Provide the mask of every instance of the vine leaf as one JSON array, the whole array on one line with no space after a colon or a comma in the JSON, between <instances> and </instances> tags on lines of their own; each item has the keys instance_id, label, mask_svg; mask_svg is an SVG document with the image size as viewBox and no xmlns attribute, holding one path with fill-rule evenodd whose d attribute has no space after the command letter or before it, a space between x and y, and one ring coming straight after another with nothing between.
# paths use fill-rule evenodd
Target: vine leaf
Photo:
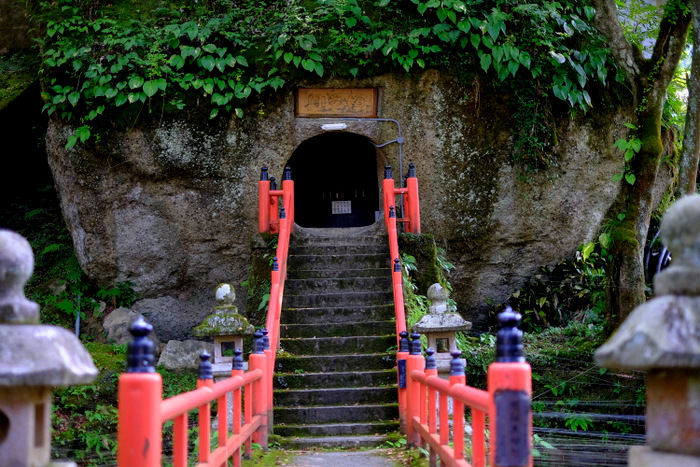
<instances>
[{"instance_id":1,"label":"vine leaf","mask_svg":"<svg viewBox=\"0 0 700 467\"><path fill-rule=\"evenodd\" d=\"M154 81L148 81L144 83L143 88L144 93L150 98L151 97L157 93L158 89L157 83L156 85Z\"/></svg>"},{"instance_id":2,"label":"vine leaf","mask_svg":"<svg viewBox=\"0 0 700 467\"><path fill-rule=\"evenodd\" d=\"M636 178L634 174L627 174L625 175L625 179L630 185L634 185Z\"/></svg>"}]
</instances>

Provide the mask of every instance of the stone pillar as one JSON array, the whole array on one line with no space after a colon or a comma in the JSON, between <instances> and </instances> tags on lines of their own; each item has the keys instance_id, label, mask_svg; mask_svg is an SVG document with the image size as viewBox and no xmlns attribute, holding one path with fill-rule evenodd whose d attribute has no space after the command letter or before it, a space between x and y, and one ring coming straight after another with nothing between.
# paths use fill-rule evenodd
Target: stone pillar
<instances>
[{"instance_id":1,"label":"stone pillar","mask_svg":"<svg viewBox=\"0 0 700 467\"><path fill-rule=\"evenodd\" d=\"M234 305L235 297L235 291L232 285L222 283L217 288L215 293L217 304L212 310L211 314L205 319L201 325L195 328L193 334L197 337L209 337L214 339L214 347L213 370L216 377L228 378L231 374L233 356L224 356L223 343L233 343L236 349L242 349L244 336L253 334L254 328L238 311L238 307Z\"/></svg>"},{"instance_id":2,"label":"stone pillar","mask_svg":"<svg viewBox=\"0 0 700 467\"><path fill-rule=\"evenodd\" d=\"M450 312L448 305L449 292L437 283L430 286L427 292L427 296L431 303L428 314L423 316L420 321L413 326L413 331L426 335L428 342L428 347L435 350L434 356L439 376L448 380L452 358L451 353L459 350L456 343L456 333L471 329L472 323L464 320L458 313Z\"/></svg>"},{"instance_id":3,"label":"stone pillar","mask_svg":"<svg viewBox=\"0 0 700 467\"><path fill-rule=\"evenodd\" d=\"M98 374L90 356L74 334L63 328L39 324L39 308L37 304L26 299L23 289L33 270L34 258L29 244L22 236L7 230L0 230L0 466L50 466L51 444L51 387L90 383Z\"/></svg>"},{"instance_id":4,"label":"stone pillar","mask_svg":"<svg viewBox=\"0 0 700 467\"><path fill-rule=\"evenodd\" d=\"M655 297L634 310L611 338L595 352L596 364L608 368L646 370L647 399L646 412L646 434L647 446L630 447L629 466L700 466L700 196L687 196L675 203L664 216L661 226L661 233L674 258L670 267L655 276Z\"/></svg>"}]
</instances>

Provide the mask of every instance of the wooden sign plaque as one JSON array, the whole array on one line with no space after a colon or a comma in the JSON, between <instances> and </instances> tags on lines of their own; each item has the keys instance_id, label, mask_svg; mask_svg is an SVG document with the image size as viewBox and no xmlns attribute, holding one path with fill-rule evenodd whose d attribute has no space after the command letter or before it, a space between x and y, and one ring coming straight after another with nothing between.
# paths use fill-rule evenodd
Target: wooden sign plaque
<instances>
[{"instance_id":1,"label":"wooden sign plaque","mask_svg":"<svg viewBox=\"0 0 700 467\"><path fill-rule=\"evenodd\" d=\"M296 99L296 116L310 118L335 117L377 118L377 88L350 88L344 89L298 88Z\"/></svg>"}]
</instances>

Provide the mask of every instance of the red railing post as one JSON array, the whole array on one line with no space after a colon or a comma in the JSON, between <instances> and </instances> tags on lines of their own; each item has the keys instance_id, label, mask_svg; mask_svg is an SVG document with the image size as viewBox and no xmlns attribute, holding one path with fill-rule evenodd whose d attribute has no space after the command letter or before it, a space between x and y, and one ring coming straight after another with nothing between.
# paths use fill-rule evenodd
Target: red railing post
<instances>
[{"instance_id":1,"label":"red railing post","mask_svg":"<svg viewBox=\"0 0 700 467\"><path fill-rule=\"evenodd\" d=\"M269 202L270 182L268 178L268 167L261 167L261 174L258 188L259 204L259 230L261 234L269 231L270 220L269 217Z\"/></svg>"},{"instance_id":2,"label":"red railing post","mask_svg":"<svg viewBox=\"0 0 700 467\"><path fill-rule=\"evenodd\" d=\"M408 231L415 234L421 234L420 219L420 210L418 190L418 181L415 170L415 166L412 162L409 166L408 176L406 180L408 193L407 194L408 201L406 204L407 215L405 217L409 218L409 227Z\"/></svg>"},{"instance_id":3,"label":"red railing post","mask_svg":"<svg viewBox=\"0 0 700 467\"><path fill-rule=\"evenodd\" d=\"M427 405L428 427L428 431L431 436L437 434L437 394L435 389L431 387L428 388ZM428 348L426 351L426 365L425 370L426 378L433 376L438 377L438 372L435 357L433 356L435 352L433 348ZM437 452L429 445L429 465L433 466L437 465Z\"/></svg>"},{"instance_id":4,"label":"red railing post","mask_svg":"<svg viewBox=\"0 0 700 467\"><path fill-rule=\"evenodd\" d=\"M517 327L522 316L508 308L497 316L501 329L497 332L496 361L489 366L487 378L488 391L491 397L490 430L491 437L490 462L492 466L533 466L532 445L531 380L531 367L525 360L521 343L522 333Z\"/></svg>"},{"instance_id":5,"label":"red railing post","mask_svg":"<svg viewBox=\"0 0 700 467\"><path fill-rule=\"evenodd\" d=\"M404 330L400 332L397 356L398 390L399 417L400 425L400 432L406 435L407 431L406 415L407 393L407 360L409 353L409 349L408 334L405 330L405 323L404 325Z\"/></svg>"},{"instance_id":6,"label":"red railing post","mask_svg":"<svg viewBox=\"0 0 700 467\"><path fill-rule=\"evenodd\" d=\"M387 165L385 167L383 183L383 199L384 215L385 225L389 226L389 208L395 205L395 188L394 181L392 177L392 173L391 166Z\"/></svg>"},{"instance_id":7,"label":"red railing post","mask_svg":"<svg viewBox=\"0 0 700 467\"><path fill-rule=\"evenodd\" d=\"M275 177L270 177L270 192L268 193L269 197L269 215L270 233L274 234L279 232L279 200L278 195L274 194L277 190L277 186Z\"/></svg>"},{"instance_id":8,"label":"red railing post","mask_svg":"<svg viewBox=\"0 0 700 467\"><path fill-rule=\"evenodd\" d=\"M253 371L258 369L262 371L263 377L253 383L252 407L253 415L262 417L262 422L260 426L253 435L253 441L261 445L266 452L267 448L267 439L268 435L267 418L267 405L268 401L267 392L267 378L272 377L268 374L267 357L264 352L264 346L262 338L262 333L259 329L254 335L253 350L249 357L249 370Z\"/></svg>"},{"instance_id":9,"label":"red railing post","mask_svg":"<svg viewBox=\"0 0 700 467\"><path fill-rule=\"evenodd\" d=\"M453 441L454 459L459 460L464 459L464 403L456 398L453 398ZM453 358L450 365L450 374L449 378L450 386L454 386L460 384L465 386L466 378L464 368L461 357L461 352L457 350L450 353Z\"/></svg>"},{"instance_id":10,"label":"red railing post","mask_svg":"<svg viewBox=\"0 0 700 467\"><path fill-rule=\"evenodd\" d=\"M410 352L407 358L407 405L406 409L407 427L407 440L409 445L419 445L420 441L420 433L413 428L413 418L419 416L420 404L420 383L411 377L413 371L423 371L425 363L421 351L420 335L414 332L411 336Z\"/></svg>"},{"instance_id":11,"label":"red railing post","mask_svg":"<svg viewBox=\"0 0 700 467\"><path fill-rule=\"evenodd\" d=\"M211 451L211 405L208 403L198 408L199 448L199 462L204 463L209 462ZM212 387L214 383L213 378L212 366L209 360L211 356L207 351L203 351L200 356L199 375L197 382L197 388L206 387Z\"/></svg>"},{"instance_id":12,"label":"red railing post","mask_svg":"<svg viewBox=\"0 0 700 467\"><path fill-rule=\"evenodd\" d=\"M290 233L294 231L294 221L295 217L294 206L294 183L292 179L290 166L286 166L284 172L282 185L282 189L284 193L283 198L284 204L286 211L287 218L289 222L289 231Z\"/></svg>"},{"instance_id":13,"label":"red railing post","mask_svg":"<svg viewBox=\"0 0 700 467\"><path fill-rule=\"evenodd\" d=\"M272 376L274 372L274 357L273 352L270 346L270 340L268 336L268 330L264 328L261 331L263 335L263 340L264 352L266 356L267 372L268 377L265 381L266 385L267 403L267 411L268 433L272 433L274 423L273 418L273 409L274 405L273 400L273 380Z\"/></svg>"},{"instance_id":14,"label":"red railing post","mask_svg":"<svg viewBox=\"0 0 700 467\"><path fill-rule=\"evenodd\" d=\"M238 388L233 391L232 398L232 434L237 435L241 434L242 410L242 392L241 388ZM231 373L231 377L242 377L244 373L243 366L242 349L235 349ZM239 446L232 455L233 465L235 467L241 467L241 450ZM219 429L221 429L221 418L219 424Z\"/></svg>"},{"instance_id":15,"label":"red railing post","mask_svg":"<svg viewBox=\"0 0 700 467\"><path fill-rule=\"evenodd\" d=\"M126 373L120 375L118 389L118 450L117 459L120 466L133 466L157 467L161 465L162 426L160 405L162 400L162 377L155 372L154 363L153 344L146 336L154 329L140 317L129 329L135 339L128 344Z\"/></svg>"}]
</instances>

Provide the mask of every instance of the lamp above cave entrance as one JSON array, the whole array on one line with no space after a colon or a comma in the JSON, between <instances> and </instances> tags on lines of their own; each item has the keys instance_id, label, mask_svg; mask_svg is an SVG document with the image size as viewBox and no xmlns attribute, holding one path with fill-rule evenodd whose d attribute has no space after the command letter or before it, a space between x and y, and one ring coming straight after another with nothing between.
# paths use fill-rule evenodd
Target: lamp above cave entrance
<instances>
[{"instance_id":1,"label":"lamp above cave entrance","mask_svg":"<svg viewBox=\"0 0 700 467\"><path fill-rule=\"evenodd\" d=\"M357 134L345 132L329 132L306 140L295 150L288 162L295 180L295 222L302 227L328 228L333 227L355 227L371 225L379 218L379 199L377 153L375 146L365 137Z\"/></svg>"}]
</instances>

